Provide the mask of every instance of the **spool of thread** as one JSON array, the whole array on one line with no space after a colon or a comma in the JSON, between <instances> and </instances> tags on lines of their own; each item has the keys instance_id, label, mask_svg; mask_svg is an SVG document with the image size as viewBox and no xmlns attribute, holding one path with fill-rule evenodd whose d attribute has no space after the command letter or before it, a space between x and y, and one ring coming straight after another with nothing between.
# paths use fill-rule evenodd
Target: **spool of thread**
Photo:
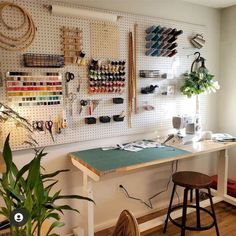
<instances>
[{"instance_id":1,"label":"spool of thread","mask_svg":"<svg viewBox=\"0 0 236 236\"><path fill-rule=\"evenodd\" d=\"M84 53L86 52L80 51L79 56L82 58L84 58L86 54Z\"/></svg>"}]
</instances>

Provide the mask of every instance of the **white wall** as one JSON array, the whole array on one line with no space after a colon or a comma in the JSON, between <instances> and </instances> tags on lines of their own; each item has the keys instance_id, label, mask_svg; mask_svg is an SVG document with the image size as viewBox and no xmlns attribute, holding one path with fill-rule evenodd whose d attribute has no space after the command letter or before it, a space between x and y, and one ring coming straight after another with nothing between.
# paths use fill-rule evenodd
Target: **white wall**
<instances>
[{"instance_id":1,"label":"white wall","mask_svg":"<svg viewBox=\"0 0 236 236\"><path fill-rule=\"evenodd\" d=\"M133 171L125 175L119 175L107 177L101 182L94 184L95 192L94 198L96 202L95 213L95 225L100 228L114 221L122 209L127 208L131 209L136 216L150 211L141 204L126 199L122 193L118 190L118 184L126 185L132 194L145 200L150 196L163 189L169 177L170 165L163 165L156 168L150 168L140 171ZM219 46L220 24L220 14L218 10L170 0L145 0L111 0L87 1L78 1L79 4L89 6L133 13L138 14L161 17L207 25L209 36L207 59L207 65L211 72L215 74L217 79L219 78ZM63 193L81 193L82 174L73 167L66 155L69 152L83 149L97 147L119 142L123 142L138 138L138 136L130 136L128 137L118 137L101 140L77 143L47 148L48 155L44 160L44 166L50 171L57 169L67 168L71 169L71 173L63 174L59 179L60 183L57 188L63 188ZM185 161L181 161L180 166L181 169L193 169L207 173L213 174L215 169L213 159L204 158L204 166L202 159L194 158L196 159ZM217 124L216 95L209 95L208 105L209 109L209 119L211 122L207 123L205 128L211 130L216 130ZM81 210L81 215L77 216L72 213L66 214L64 218L67 225L60 231L60 235L64 235L65 233L69 232L71 228L79 223L85 218L85 213ZM14 153L14 159L19 166L21 166L32 158L32 151L19 151ZM154 201L155 208L160 208L164 206L169 199L169 195L163 194ZM82 210L81 203L78 208Z\"/></svg>"},{"instance_id":2,"label":"white wall","mask_svg":"<svg viewBox=\"0 0 236 236\"><path fill-rule=\"evenodd\" d=\"M235 107L236 93L235 95L236 82L235 78L236 72L235 62L236 56L236 30L235 26L236 16L236 5L222 10L221 17L221 55L220 53L221 60L220 67L221 87L219 99L219 111L224 111L219 113L219 130L222 132L226 132L236 136L236 116ZM236 163L235 158L231 158L229 168L230 173L230 177L236 178L235 167ZM236 150L230 150L230 154L232 157L236 155Z\"/></svg>"}]
</instances>

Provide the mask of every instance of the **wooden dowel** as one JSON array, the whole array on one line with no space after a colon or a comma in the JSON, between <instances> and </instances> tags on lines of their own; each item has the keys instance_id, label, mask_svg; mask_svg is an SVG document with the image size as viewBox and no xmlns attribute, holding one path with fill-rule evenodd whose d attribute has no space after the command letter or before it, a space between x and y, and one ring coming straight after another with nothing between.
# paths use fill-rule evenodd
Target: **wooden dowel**
<instances>
[{"instance_id":1,"label":"wooden dowel","mask_svg":"<svg viewBox=\"0 0 236 236\"><path fill-rule=\"evenodd\" d=\"M137 65L137 26L138 26L135 22L134 27L134 98L135 114L139 113L138 112L137 101L137 67L136 69Z\"/></svg>"},{"instance_id":2,"label":"wooden dowel","mask_svg":"<svg viewBox=\"0 0 236 236\"><path fill-rule=\"evenodd\" d=\"M129 81L128 86L129 84L128 93L129 91L128 98L129 105L128 118L128 127L131 128L132 128L132 117L133 107L134 89L134 78L133 57L133 35L131 31L129 34Z\"/></svg>"}]
</instances>

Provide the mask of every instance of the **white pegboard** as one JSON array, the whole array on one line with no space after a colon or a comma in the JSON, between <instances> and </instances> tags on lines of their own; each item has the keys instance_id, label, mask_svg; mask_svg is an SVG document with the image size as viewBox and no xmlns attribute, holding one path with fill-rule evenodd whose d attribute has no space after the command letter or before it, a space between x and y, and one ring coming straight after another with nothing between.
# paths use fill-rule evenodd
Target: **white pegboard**
<instances>
[{"instance_id":1,"label":"white pegboard","mask_svg":"<svg viewBox=\"0 0 236 236\"><path fill-rule=\"evenodd\" d=\"M37 120L47 120L52 119L54 122L66 107L67 109L69 128L65 130L59 135L54 134L56 142L53 143L48 133L42 134L34 134L40 145L44 146L111 137L153 131L168 129L172 128L171 121L172 115L188 113L194 113L195 103L195 99L188 99L178 93L174 96L162 96L158 93L154 94L144 95L140 94L140 88L152 84L157 84L161 87L165 87L166 84L175 85L178 89L181 79L181 74L189 69L194 58L188 54L193 54L196 50L192 48L189 42L189 38L196 33L202 33L206 40L208 39L207 30L204 26L196 25L157 18L109 11L103 11L117 14L122 17L118 20L117 25L119 29L119 58L112 57L106 59L128 60L128 32L133 30L134 23L138 23L137 34L137 76L140 70L159 70L163 73L172 73L172 65L174 60L180 61L174 79L158 81L154 79L149 79L137 78L138 94L138 105L141 109L143 105L148 104L155 106L155 111L141 111L137 114L132 116L132 129L128 129L127 116L124 122L113 122L105 124L87 125L84 122L84 118L88 116L85 109L80 116L77 114L72 117L69 116L69 108L70 104L64 98L64 103L60 106L29 107L29 108L14 107L21 115L32 121ZM110 116L119 114L124 110L127 114L128 108L127 101L128 103L127 86L124 94L120 95L108 94L88 94L87 85L87 68L74 65L70 65L60 69L34 68L24 68L22 65L22 54L27 53L41 53L62 54L61 47L60 29L62 26L75 27L79 27L83 32L83 49L86 53L86 58L91 59L90 48L90 24L98 21L85 19L55 16L50 14L48 10L43 7L43 4L48 4L48 1L21 0L19 4L23 7L31 14L37 28L37 33L34 41L27 50L16 52L9 52L0 48L1 62L1 69L3 73L10 71L45 72L58 72L62 74L64 80L64 74L68 71L75 74L75 79L68 84L70 92L76 93L77 97L77 103L82 99L101 99L100 104L94 112L93 116L97 117L106 115ZM158 25L180 29L184 31L182 35L178 37L178 53L174 58L152 57L145 56L145 29L153 25ZM22 141L25 136L24 132L19 129L15 130L12 123L1 124L2 136L4 136L12 129L12 144L16 150L28 147L22 146ZM203 122L206 118L207 106L207 100L204 95L201 99L201 108ZM112 98L122 96L125 100L124 104L116 105L112 103ZM0 88L0 100L5 102L7 101L5 87ZM80 92L77 94L78 81L79 75L82 79ZM15 18L8 14L8 22L15 24ZM69 4L63 4L69 7L78 7L77 5ZM207 58L206 50L203 48L202 55Z\"/></svg>"},{"instance_id":2,"label":"white pegboard","mask_svg":"<svg viewBox=\"0 0 236 236\"><path fill-rule=\"evenodd\" d=\"M104 23L94 23L94 22L90 24L90 36L91 46L90 44L91 52L91 56L95 58L119 58L119 29L117 25Z\"/></svg>"}]
</instances>

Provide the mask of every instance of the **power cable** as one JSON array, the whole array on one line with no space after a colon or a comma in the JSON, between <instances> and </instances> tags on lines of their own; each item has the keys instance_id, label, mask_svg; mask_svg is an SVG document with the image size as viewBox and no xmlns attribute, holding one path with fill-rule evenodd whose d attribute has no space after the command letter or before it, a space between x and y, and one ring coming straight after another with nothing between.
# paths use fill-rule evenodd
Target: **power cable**
<instances>
[{"instance_id":1,"label":"power cable","mask_svg":"<svg viewBox=\"0 0 236 236\"><path fill-rule=\"evenodd\" d=\"M156 197L163 193L168 191L169 187L172 177L173 173L175 173L178 169L178 159L177 161L173 161L171 164L171 169L170 173L171 172L165 189L155 194L148 199L148 202L146 202L139 198L131 196L127 190L123 185L119 185L120 188L122 188L128 198L130 198L130 199L138 201L146 206L151 209L153 209L153 207L152 200ZM179 196L177 192L176 193L179 200Z\"/></svg>"}]
</instances>

